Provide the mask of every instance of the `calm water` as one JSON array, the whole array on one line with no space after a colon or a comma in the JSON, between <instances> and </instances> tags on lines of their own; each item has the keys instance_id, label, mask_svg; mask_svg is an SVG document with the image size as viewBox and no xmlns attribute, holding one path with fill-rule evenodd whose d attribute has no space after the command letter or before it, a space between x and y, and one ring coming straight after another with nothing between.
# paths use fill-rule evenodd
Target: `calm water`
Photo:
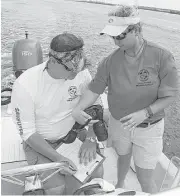
<instances>
[{"instance_id":1,"label":"calm water","mask_svg":"<svg viewBox=\"0 0 180 196\"><path fill-rule=\"evenodd\" d=\"M93 63L97 63L100 59L111 51L115 47L111 46L107 47L108 43L98 36L98 32L102 29L105 15L112 6L105 6L94 4L78 3L73 1L53 0L2 0L2 30L1 41L2 47L1 51L2 53L1 58L3 73L3 77L8 75L12 65L11 54L13 45L16 40L25 38L24 31L28 30L29 34L29 38L35 39L40 41L43 49L44 59L46 59L46 55L48 52L48 47L51 40L54 35L61 33L64 31L69 31L77 33L83 37L86 43L85 48L92 59ZM180 44L177 42L180 41L180 33L175 35L175 34L165 32L151 29L151 31L147 31L147 36L151 39L156 41L172 51L178 61L178 70L180 59L179 52ZM156 16L159 22L164 26L169 19L169 24L173 24L173 27L177 27L180 19L180 15L173 15L163 14L164 22L161 15L157 13L149 17L148 12L144 11L142 14L142 19L147 18L152 24L156 22ZM171 41L172 45L166 40Z\"/></svg>"},{"instance_id":2,"label":"calm water","mask_svg":"<svg viewBox=\"0 0 180 196\"><path fill-rule=\"evenodd\" d=\"M2 66L8 67L12 65L11 58L11 53L14 42L19 39L23 39L25 36L24 34L25 30L29 30L29 38L36 39L42 43L44 52L45 54L47 49L47 45L51 39L54 33L58 27L57 20L57 16L56 18L54 13L57 9L50 6L49 1L43 0L3 0L2 3L2 60ZM51 3L56 2L51 0Z\"/></svg>"},{"instance_id":3,"label":"calm water","mask_svg":"<svg viewBox=\"0 0 180 196\"><path fill-rule=\"evenodd\" d=\"M40 41L43 49L44 59L48 51L48 47L51 40L54 36L65 31L70 31L78 34L86 40L86 44L87 48L90 46L89 36L91 36L91 45L94 52L93 46L94 48L92 37L97 37L95 28L93 28L93 22L96 18L96 14L89 12L84 17L84 10L82 10L82 6L77 5L76 8L76 3L72 1L54 0L2 0L2 57L2 69L7 68L12 66L11 55L12 48L15 41L19 39L23 39L25 37L24 33L27 29L29 33L29 38L36 39ZM88 24L87 20L89 20L89 17L92 24ZM88 7L88 5L85 6Z\"/></svg>"},{"instance_id":4,"label":"calm water","mask_svg":"<svg viewBox=\"0 0 180 196\"><path fill-rule=\"evenodd\" d=\"M51 39L54 35L59 33L63 31L71 31L80 33L87 42L88 44L88 36L91 36L89 40L94 41L92 33L97 34L98 30L103 26L101 22L103 15L107 13L108 7L103 7L102 11L100 5L92 4L74 3L76 2L65 0L67 1L59 0L2 0L1 4L2 6L2 36L1 34L2 42L2 57L2 68L6 67L11 67L12 64L11 59L11 53L13 45L16 40L24 38L24 34L25 30L28 30L30 35L29 36L30 38L39 40L42 44L43 50L43 54L45 55L48 49L48 45ZM172 20L179 24L179 18L175 17ZM117 1L115 0L103 0L107 2L110 1ZM164 17L168 18L168 15L164 15ZM163 17L159 16L160 20ZM138 2L142 4L141 0ZM96 16L99 17L97 21ZM92 46L95 43L91 43ZM162 44L166 44L165 42Z\"/></svg>"}]
</instances>

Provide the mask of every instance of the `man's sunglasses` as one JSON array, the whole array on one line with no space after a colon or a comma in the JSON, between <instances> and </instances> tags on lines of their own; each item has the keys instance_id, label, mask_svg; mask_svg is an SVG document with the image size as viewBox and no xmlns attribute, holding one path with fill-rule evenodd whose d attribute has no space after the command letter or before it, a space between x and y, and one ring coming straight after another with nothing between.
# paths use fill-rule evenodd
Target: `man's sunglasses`
<instances>
[{"instance_id":1,"label":"man's sunglasses","mask_svg":"<svg viewBox=\"0 0 180 196\"><path fill-rule=\"evenodd\" d=\"M74 71L71 67L71 69L62 62L62 60L58 59L57 58L53 56L53 57L58 63L63 65L66 70L70 72L70 71Z\"/></svg>"}]
</instances>

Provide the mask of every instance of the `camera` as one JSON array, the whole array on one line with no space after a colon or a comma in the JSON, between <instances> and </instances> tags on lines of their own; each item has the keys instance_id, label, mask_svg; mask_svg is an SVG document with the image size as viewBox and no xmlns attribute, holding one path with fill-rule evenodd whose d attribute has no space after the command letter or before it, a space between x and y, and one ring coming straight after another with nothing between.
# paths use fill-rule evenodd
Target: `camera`
<instances>
[{"instance_id":1,"label":"camera","mask_svg":"<svg viewBox=\"0 0 180 196\"><path fill-rule=\"evenodd\" d=\"M88 125L88 123L92 120L99 120L98 122L93 124L93 128L94 132L97 137L98 141L103 141L107 140L108 136L107 128L106 128L103 118L103 109L101 105L93 105L89 107L84 110L84 112L85 112L91 116L92 118L93 119L89 119L84 125L80 125L80 124L76 122L73 127L73 129L81 129Z\"/></svg>"}]
</instances>

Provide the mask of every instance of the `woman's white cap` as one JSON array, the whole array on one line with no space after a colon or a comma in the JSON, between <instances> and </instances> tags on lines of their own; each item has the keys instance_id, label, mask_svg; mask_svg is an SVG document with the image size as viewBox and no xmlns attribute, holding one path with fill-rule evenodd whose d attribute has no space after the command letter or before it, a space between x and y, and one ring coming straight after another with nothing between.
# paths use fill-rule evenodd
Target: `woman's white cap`
<instances>
[{"instance_id":1,"label":"woman's white cap","mask_svg":"<svg viewBox=\"0 0 180 196\"><path fill-rule=\"evenodd\" d=\"M105 34L107 34L111 36L117 36L124 32L129 25L133 25L139 23L140 21L139 13L137 8L133 6L128 6L128 8L132 8L129 10L131 11L130 15L126 17L116 16L108 16L108 19L106 25L102 31L101 31L100 35ZM121 6L119 10L123 9L121 8Z\"/></svg>"}]
</instances>

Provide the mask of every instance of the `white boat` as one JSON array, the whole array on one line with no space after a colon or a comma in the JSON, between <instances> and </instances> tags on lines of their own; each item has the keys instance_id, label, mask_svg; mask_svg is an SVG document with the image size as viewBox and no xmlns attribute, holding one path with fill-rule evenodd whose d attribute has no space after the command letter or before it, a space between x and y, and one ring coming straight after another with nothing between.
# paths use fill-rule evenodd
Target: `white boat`
<instances>
[{"instance_id":1,"label":"white boat","mask_svg":"<svg viewBox=\"0 0 180 196\"><path fill-rule=\"evenodd\" d=\"M11 108L11 104L7 105L1 107L1 129L2 127L1 136L1 178L3 179L1 185L1 195L22 195L24 188L23 183L24 175L20 176L19 181L12 177L7 181L6 177L12 173L12 169L19 168L19 169L13 171L15 173L19 173L22 169L22 173L30 169L30 171L35 170L40 168L35 167L27 168L27 163L24 152L22 146L22 141L19 135L15 125L12 120L11 114L12 114ZM170 161L163 153L159 161L155 170L155 179L157 186L160 191L174 187L179 186L180 180L180 161L179 164L179 169L173 164L169 165ZM36 64L35 61L37 57L35 59L33 56L38 51L40 51L40 47L37 43L32 40L27 39L27 31L26 33L26 39L19 42L14 46L21 44L18 49L22 55L20 58L17 54L17 47L13 48L13 57L17 70L28 69L31 64L28 62L26 67L21 67L25 64L21 62L33 61L33 65ZM117 156L112 148L104 148L104 155L106 158L104 162L104 179L113 185L115 185L117 180L116 178L117 168ZM135 190L139 194L147 195L141 192L141 188L136 176L136 174L132 159L131 167L128 173L127 177L125 181L125 185L124 189L120 189L113 193L118 195L121 192L129 190ZM72 178L67 177L67 194L71 195L77 188L76 182L72 180ZM105 109L108 113L107 95L104 93L101 97ZM12 180L16 180L15 181L15 184L11 184ZM32 43L28 46L33 46L33 48L27 47L29 43ZM38 52L38 53L42 55L42 53ZM26 61L21 61L21 59L24 60ZM32 59L30 57L32 56ZM57 167L57 165L54 166Z\"/></svg>"},{"instance_id":2,"label":"white boat","mask_svg":"<svg viewBox=\"0 0 180 196\"><path fill-rule=\"evenodd\" d=\"M1 106L1 120L2 132L1 137L2 135L1 144L1 166L2 172L5 171L16 168L22 168L27 165L25 157L22 146L22 142L15 125L12 120L11 113L10 104L7 106ZM174 187L179 186L180 178L175 180L175 176L177 179L178 168L173 164L168 168L170 162L168 158L162 153L161 157L155 171L155 179L157 186L161 191L169 189L173 186ZM104 163L104 179L110 183L114 185L116 184L116 178L117 166L116 168L117 156L112 148L105 148L104 153L106 159ZM133 160L129 171L127 177L125 181L125 185L124 190L134 190L141 194L141 188L136 176L135 170L133 164ZM2 190L1 195L21 195L24 188L12 183L2 180L1 189ZM75 189L74 184L71 180L67 179L68 182L67 187L67 194L71 194ZM105 109L107 109L106 94L103 94L102 97ZM20 179L25 177L22 176ZM166 179L164 178L166 174Z\"/></svg>"}]
</instances>

